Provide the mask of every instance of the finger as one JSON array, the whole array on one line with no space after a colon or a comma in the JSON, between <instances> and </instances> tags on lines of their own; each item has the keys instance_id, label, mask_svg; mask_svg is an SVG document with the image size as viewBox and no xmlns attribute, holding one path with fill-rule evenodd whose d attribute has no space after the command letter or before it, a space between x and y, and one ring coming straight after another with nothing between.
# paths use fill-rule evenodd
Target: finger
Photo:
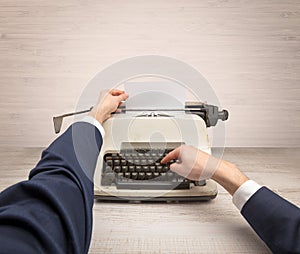
<instances>
[{"instance_id":1,"label":"finger","mask_svg":"<svg viewBox=\"0 0 300 254\"><path fill-rule=\"evenodd\" d=\"M181 146L168 153L161 161L161 163L164 164L168 162L173 159L177 159L179 156L181 148Z\"/></svg>"},{"instance_id":2,"label":"finger","mask_svg":"<svg viewBox=\"0 0 300 254\"><path fill-rule=\"evenodd\" d=\"M125 93L119 94L121 95L116 96L116 98L118 102L119 103L126 100L129 96L128 94L124 92Z\"/></svg>"},{"instance_id":3,"label":"finger","mask_svg":"<svg viewBox=\"0 0 300 254\"><path fill-rule=\"evenodd\" d=\"M112 96L113 99L116 104L115 103L115 108L111 110L113 111L111 112L122 112L121 108L120 111L118 108L123 102L124 101L128 98L128 94L127 93L123 93L117 96Z\"/></svg>"},{"instance_id":4,"label":"finger","mask_svg":"<svg viewBox=\"0 0 300 254\"><path fill-rule=\"evenodd\" d=\"M121 90L116 89L112 89L110 92L111 95L116 96L120 95L126 92Z\"/></svg>"}]
</instances>

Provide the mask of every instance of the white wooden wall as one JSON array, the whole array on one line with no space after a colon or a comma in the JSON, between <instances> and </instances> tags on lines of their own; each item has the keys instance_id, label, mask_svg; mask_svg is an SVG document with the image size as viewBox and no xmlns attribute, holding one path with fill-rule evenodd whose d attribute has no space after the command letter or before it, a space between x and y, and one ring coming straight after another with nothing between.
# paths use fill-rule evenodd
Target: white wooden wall
<instances>
[{"instance_id":1,"label":"white wooden wall","mask_svg":"<svg viewBox=\"0 0 300 254\"><path fill-rule=\"evenodd\" d=\"M0 143L5 146L45 146L55 137L52 124L52 115L73 111L79 96L89 80L101 69L121 59L138 55L153 54L169 56L182 60L198 69L210 82L224 107L230 110L231 117L227 125L226 146L300 146L300 0L294 0L133 0L21 0L0 0Z\"/></svg>"}]
</instances>

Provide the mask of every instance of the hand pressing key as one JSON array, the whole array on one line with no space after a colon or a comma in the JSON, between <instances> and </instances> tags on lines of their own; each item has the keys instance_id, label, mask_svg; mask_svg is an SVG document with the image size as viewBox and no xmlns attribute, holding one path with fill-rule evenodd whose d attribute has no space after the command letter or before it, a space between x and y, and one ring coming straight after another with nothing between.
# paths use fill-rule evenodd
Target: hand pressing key
<instances>
[{"instance_id":1,"label":"hand pressing key","mask_svg":"<svg viewBox=\"0 0 300 254\"><path fill-rule=\"evenodd\" d=\"M208 154L191 146L183 145L175 149L165 156L161 161L162 164L166 164L172 160L177 160L177 162L170 164L170 169L178 174L187 178L191 180L198 181L210 178L212 177L219 164L219 160Z\"/></svg>"},{"instance_id":2,"label":"hand pressing key","mask_svg":"<svg viewBox=\"0 0 300 254\"><path fill-rule=\"evenodd\" d=\"M242 184L248 180L248 179L235 165L231 163L214 157L206 153L191 146L181 145L181 146L172 151L164 157L161 161L162 164L168 163L171 160L177 159L179 161L170 165L170 169L178 174L187 178L191 180L198 181L211 178L216 181L220 184L232 195Z\"/></svg>"}]
</instances>

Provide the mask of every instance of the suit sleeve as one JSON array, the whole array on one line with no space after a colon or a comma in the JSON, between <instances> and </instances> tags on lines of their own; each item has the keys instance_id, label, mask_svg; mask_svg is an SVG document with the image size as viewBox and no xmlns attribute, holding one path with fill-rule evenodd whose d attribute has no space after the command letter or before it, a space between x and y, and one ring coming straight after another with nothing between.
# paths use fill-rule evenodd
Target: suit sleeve
<instances>
[{"instance_id":1,"label":"suit sleeve","mask_svg":"<svg viewBox=\"0 0 300 254\"><path fill-rule=\"evenodd\" d=\"M261 187L246 203L241 212L244 217L255 231L274 253L300 253L300 209L291 203L284 199L265 187Z\"/></svg>"},{"instance_id":2,"label":"suit sleeve","mask_svg":"<svg viewBox=\"0 0 300 254\"><path fill-rule=\"evenodd\" d=\"M43 151L41 159L35 168L30 172L29 179L14 185L3 191L0 195L0 253L88 253L92 229L93 183L93 177L98 155L102 144L102 138L98 129L90 123L79 122L74 124L61 136L52 143L47 149Z\"/></svg>"}]
</instances>

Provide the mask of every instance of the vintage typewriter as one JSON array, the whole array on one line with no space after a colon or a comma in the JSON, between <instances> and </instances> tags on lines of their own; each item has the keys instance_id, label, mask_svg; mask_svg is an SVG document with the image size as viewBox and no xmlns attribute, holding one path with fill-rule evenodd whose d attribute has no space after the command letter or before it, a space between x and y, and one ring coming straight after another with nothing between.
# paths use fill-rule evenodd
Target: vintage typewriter
<instances>
[{"instance_id":1,"label":"vintage typewriter","mask_svg":"<svg viewBox=\"0 0 300 254\"><path fill-rule=\"evenodd\" d=\"M211 153L206 127L216 126L218 119L224 120L228 120L228 112L225 110L219 111L216 106L204 104L191 103L186 105L184 111L174 110L158 110L126 111L126 105L123 109L121 114L117 114L112 118L107 120L103 126L106 132L104 139L103 146L99 156L94 180L95 184L95 197L101 200L116 200L114 199L153 201L189 201L208 200L216 197L217 193L217 188L214 180L191 181L169 170L169 166L174 160L165 165L160 164L161 159L168 153L182 144L197 144L198 148L208 153ZM163 133L165 142L158 141L154 141L149 138L154 133ZM193 136L190 132L197 133L198 141L188 139ZM127 136L127 140L122 139Z\"/></svg>"},{"instance_id":2,"label":"vintage typewriter","mask_svg":"<svg viewBox=\"0 0 300 254\"><path fill-rule=\"evenodd\" d=\"M181 110L176 109L160 110L142 109L126 110L126 105L121 107L121 112L115 114L103 124L106 134L104 138L102 148L99 155L94 178L95 198L99 200L140 201L192 201L209 200L215 198L217 194L217 188L216 183L212 180L192 181L173 172L169 168L170 163L176 162L173 160L164 165L160 163L161 159L168 153L182 144L187 144L192 145L208 153L211 153L210 143L208 139L207 128L215 126L219 120L224 121L228 119L228 110L219 110L217 106L194 102L190 102L185 104L185 109ZM56 131L60 129L62 118L70 114L53 118ZM153 134L157 134L159 138L153 139ZM193 135L190 133L197 133L197 138ZM163 138L158 135L163 133Z\"/></svg>"}]
</instances>

